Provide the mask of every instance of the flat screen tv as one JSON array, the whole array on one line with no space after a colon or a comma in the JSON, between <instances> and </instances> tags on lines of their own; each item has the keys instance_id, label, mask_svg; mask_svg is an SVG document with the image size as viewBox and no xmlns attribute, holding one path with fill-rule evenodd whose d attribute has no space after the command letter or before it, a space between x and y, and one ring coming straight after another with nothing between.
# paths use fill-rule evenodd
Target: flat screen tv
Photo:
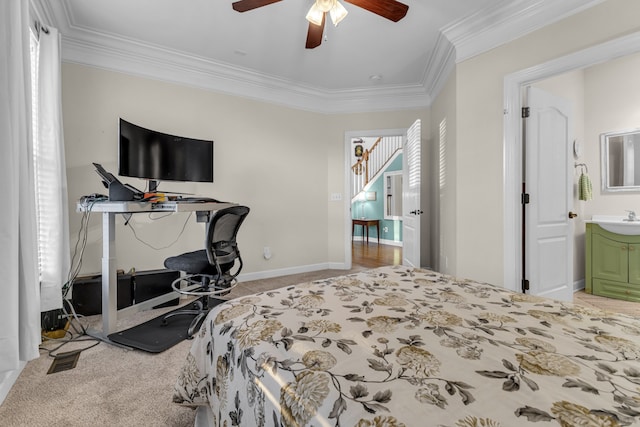
<instances>
[{"instance_id":1,"label":"flat screen tv","mask_svg":"<svg viewBox=\"0 0 640 427\"><path fill-rule=\"evenodd\" d=\"M149 192L155 192L159 181L213 182L213 140L203 140L172 135L148 129L142 127L120 119L119 124L119 140L118 171L119 175L123 176L140 178L149 180Z\"/></svg>"}]
</instances>

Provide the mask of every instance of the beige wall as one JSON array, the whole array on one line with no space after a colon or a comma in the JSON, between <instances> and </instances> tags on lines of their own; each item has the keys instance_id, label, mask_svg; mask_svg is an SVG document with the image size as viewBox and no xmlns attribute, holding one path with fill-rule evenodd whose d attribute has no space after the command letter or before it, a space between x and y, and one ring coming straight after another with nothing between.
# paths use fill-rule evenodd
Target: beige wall
<instances>
[{"instance_id":1,"label":"beige wall","mask_svg":"<svg viewBox=\"0 0 640 427\"><path fill-rule=\"evenodd\" d=\"M456 159L456 193L455 233L443 236L444 244L456 249L456 267L455 274L502 285L504 280L503 181L503 93L504 77L509 74L627 34L640 31L640 2L633 0L609 0L597 6L481 55L457 64L456 69L456 93L457 117L455 145Z\"/></svg>"},{"instance_id":2,"label":"beige wall","mask_svg":"<svg viewBox=\"0 0 640 427\"><path fill-rule=\"evenodd\" d=\"M594 198L592 202L585 204L585 219L594 214L615 215L626 215L625 210L635 210L640 213L640 193L602 193L601 186L600 147L600 137L602 133L635 128L640 128L640 81L638 77L640 73L640 53L585 69L585 139L584 162L589 165L589 170L594 186Z\"/></svg>"},{"instance_id":3,"label":"beige wall","mask_svg":"<svg viewBox=\"0 0 640 427\"><path fill-rule=\"evenodd\" d=\"M446 86L433 104L434 118L430 109L364 114L326 115L296 110L230 96L69 64L63 65L63 103L70 200L102 189L90 163L96 160L114 172L116 163L117 119L121 116L141 125L193 137L213 138L216 142L215 184L163 184L161 189L190 192L248 204L253 210L240 235L247 272L283 271L310 266L342 265L347 247L345 202L329 202L329 193L344 193L345 184L344 131L408 127L417 117L423 120L423 151L435 155L441 118L447 117L447 161L449 192L434 195L438 212L432 222L440 235L422 243L423 247L437 240L439 261L434 267L465 277L502 284L504 271L503 228L503 83L506 75L639 30L640 2L633 0L609 0L598 6L458 64ZM177 240L169 249L153 250L140 242L118 221L118 268L158 269L166 256L201 245L202 229L189 220L182 239L179 235L184 220L178 214L161 220L140 215L133 220L139 238L159 248ZM100 270L100 221L93 217L82 271L93 272ZM80 214L71 213L72 243L80 224ZM261 257L264 245L272 248L273 258L268 262ZM142 185L136 180L126 180L133 185ZM438 190L434 180L429 187Z\"/></svg>"},{"instance_id":4,"label":"beige wall","mask_svg":"<svg viewBox=\"0 0 640 427\"><path fill-rule=\"evenodd\" d=\"M343 115L326 115L286 108L245 99L72 64L63 64L63 112L69 186L71 242L75 243L82 215L75 213L75 202L80 196L96 192L105 192L91 163L98 162L112 172L117 173L117 125L119 117L148 128L189 137L214 139L214 184L162 182L160 190L192 193L248 205L252 211L240 232L239 242L245 263L244 273L278 272L285 273L322 267L344 265L346 236L345 193L341 202L329 202L329 193L344 193L345 183L344 132L354 130L407 128L417 117L428 123L429 110ZM202 248L203 226L186 215L137 214L129 221L138 237L117 218L117 268L144 270L162 268L163 259L176 253ZM100 272L101 253L101 222L98 214L93 214L90 222L87 247L83 259L82 273ZM144 181L132 178L122 178L125 182L142 189ZM262 257L263 246L270 246L273 256L269 262Z\"/></svg>"}]
</instances>

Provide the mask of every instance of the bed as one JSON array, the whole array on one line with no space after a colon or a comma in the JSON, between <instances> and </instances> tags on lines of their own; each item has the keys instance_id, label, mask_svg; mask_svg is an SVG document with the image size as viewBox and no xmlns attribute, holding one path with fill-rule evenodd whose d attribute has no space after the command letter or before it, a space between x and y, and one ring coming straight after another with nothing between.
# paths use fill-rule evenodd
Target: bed
<instances>
[{"instance_id":1,"label":"bed","mask_svg":"<svg viewBox=\"0 0 640 427\"><path fill-rule=\"evenodd\" d=\"M214 308L195 338L176 383L173 399L175 403L200 407L196 421L211 426L278 426L407 427L418 426L485 427L525 425L596 426L640 425L640 319L513 292L489 284L455 278L428 270L389 266L325 280L301 284L232 300Z\"/></svg>"}]
</instances>

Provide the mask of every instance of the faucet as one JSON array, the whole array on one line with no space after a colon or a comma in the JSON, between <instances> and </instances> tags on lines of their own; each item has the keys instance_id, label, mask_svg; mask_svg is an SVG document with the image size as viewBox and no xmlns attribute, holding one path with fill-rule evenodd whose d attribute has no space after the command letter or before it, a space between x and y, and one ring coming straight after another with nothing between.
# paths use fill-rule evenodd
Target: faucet
<instances>
[{"instance_id":1,"label":"faucet","mask_svg":"<svg viewBox=\"0 0 640 427\"><path fill-rule=\"evenodd\" d=\"M625 221L636 221L637 219L635 211L629 210L625 211L628 212L628 216L626 220L625 218Z\"/></svg>"}]
</instances>

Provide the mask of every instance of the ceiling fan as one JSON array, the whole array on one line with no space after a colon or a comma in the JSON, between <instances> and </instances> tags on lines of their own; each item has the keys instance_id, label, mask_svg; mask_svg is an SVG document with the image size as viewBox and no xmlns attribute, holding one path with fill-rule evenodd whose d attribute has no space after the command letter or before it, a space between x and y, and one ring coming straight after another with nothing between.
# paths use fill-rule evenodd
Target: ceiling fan
<instances>
[{"instance_id":1,"label":"ceiling fan","mask_svg":"<svg viewBox=\"0 0 640 427\"><path fill-rule=\"evenodd\" d=\"M326 15L328 12L335 26L345 17L348 12L338 0L315 0L306 17L309 22L306 44L306 49L313 49L321 44ZM346 2L362 8L383 17L396 22L404 18L408 10L408 6L395 0L343 0ZM272 4L283 0L240 0L232 3L233 9L239 12L244 12Z\"/></svg>"}]
</instances>

